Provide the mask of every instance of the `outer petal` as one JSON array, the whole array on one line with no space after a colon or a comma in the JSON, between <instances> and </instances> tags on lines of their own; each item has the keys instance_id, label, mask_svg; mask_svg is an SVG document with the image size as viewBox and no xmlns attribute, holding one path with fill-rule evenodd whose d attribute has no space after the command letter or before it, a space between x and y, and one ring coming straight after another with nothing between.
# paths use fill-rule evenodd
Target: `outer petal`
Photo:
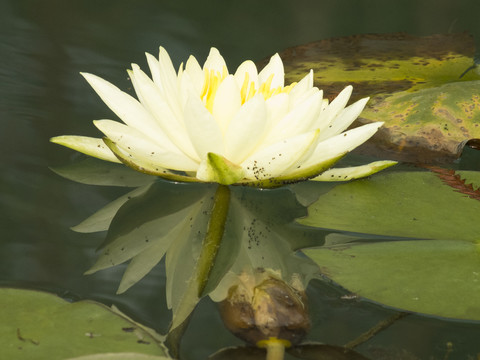
<instances>
[{"instance_id":1,"label":"outer petal","mask_svg":"<svg viewBox=\"0 0 480 360\"><path fill-rule=\"evenodd\" d=\"M94 124L111 140L119 147L125 150L133 158L143 158L145 162L151 163L163 168L184 171L196 171L199 164L188 157L178 150L173 152L172 149L162 147L162 143L155 143L148 140L139 132L115 121L107 120L94 121Z\"/></svg>"},{"instance_id":2,"label":"outer petal","mask_svg":"<svg viewBox=\"0 0 480 360\"><path fill-rule=\"evenodd\" d=\"M321 129L320 139L322 140L338 134L342 132L350 126L358 117L360 115L369 99L370 98L363 98L351 105L342 110L332 121L326 128Z\"/></svg>"},{"instance_id":3,"label":"outer petal","mask_svg":"<svg viewBox=\"0 0 480 360\"><path fill-rule=\"evenodd\" d=\"M352 93L353 87L349 85L349 86L345 87L320 115L321 117L320 121L322 125L318 126L322 129L328 127L339 113L344 109Z\"/></svg>"},{"instance_id":4,"label":"outer petal","mask_svg":"<svg viewBox=\"0 0 480 360\"><path fill-rule=\"evenodd\" d=\"M225 153L227 158L231 161L238 164L245 160L257 146L264 136L267 119L267 112L265 102L262 95L258 94L249 101L243 105L233 118L225 134Z\"/></svg>"},{"instance_id":5,"label":"outer petal","mask_svg":"<svg viewBox=\"0 0 480 360\"><path fill-rule=\"evenodd\" d=\"M195 177L174 173L158 165L160 164L150 162L149 159L143 156L137 157L135 153L130 152L130 149L125 149L119 146L108 138L103 138L104 142L123 164L139 172L164 178L168 180L184 182L199 182Z\"/></svg>"},{"instance_id":6,"label":"outer petal","mask_svg":"<svg viewBox=\"0 0 480 360\"><path fill-rule=\"evenodd\" d=\"M188 98L184 114L185 125L193 145L199 158L205 160L207 153L212 152L223 156L224 152L224 147L222 131L210 112L205 107L202 101L196 95Z\"/></svg>"},{"instance_id":7,"label":"outer petal","mask_svg":"<svg viewBox=\"0 0 480 360\"><path fill-rule=\"evenodd\" d=\"M217 90L213 105L212 113L214 118L220 126L223 132L226 130L231 120L235 115L241 106L241 101L240 90L233 75L229 75L222 81Z\"/></svg>"},{"instance_id":8,"label":"outer petal","mask_svg":"<svg viewBox=\"0 0 480 360\"><path fill-rule=\"evenodd\" d=\"M307 92L313 88L313 70L309 70L311 71L301 80L296 84L290 92L289 94L291 106L294 107L300 101L304 98L303 95Z\"/></svg>"},{"instance_id":9,"label":"outer petal","mask_svg":"<svg viewBox=\"0 0 480 360\"><path fill-rule=\"evenodd\" d=\"M176 147L170 147L169 144L165 144L165 139L158 139L156 142L166 145L175 152L175 148L179 149L192 159L199 160L189 138L182 121L175 116L168 104L164 100L161 93L158 88L136 64L132 64L133 71L129 72L133 83L137 92L141 97L144 105L154 117L163 131Z\"/></svg>"},{"instance_id":10,"label":"outer petal","mask_svg":"<svg viewBox=\"0 0 480 360\"><path fill-rule=\"evenodd\" d=\"M203 70L194 56L190 56L186 63L185 71L189 76L193 84L196 91L197 91L199 97L204 85L205 77Z\"/></svg>"},{"instance_id":11,"label":"outer petal","mask_svg":"<svg viewBox=\"0 0 480 360\"><path fill-rule=\"evenodd\" d=\"M280 57L277 52L277 54L273 55L270 60L268 64L260 71L259 76L258 74L260 83L266 82L269 77L273 74L272 82L270 87L273 89L279 86L283 88L284 84L284 68L283 63Z\"/></svg>"},{"instance_id":12,"label":"outer petal","mask_svg":"<svg viewBox=\"0 0 480 360\"><path fill-rule=\"evenodd\" d=\"M245 160L241 165L245 170L245 178L253 180L259 180L276 177L283 175L284 171L297 162L311 147L315 145L318 138L318 130L299 135L274 144L255 153Z\"/></svg>"},{"instance_id":13,"label":"outer petal","mask_svg":"<svg viewBox=\"0 0 480 360\"><path fill-rule=\"evenodd\" d=\"M383 122L376 122L370 124L364 125L345 132L320 142L311 156L306 161L304 165L306 167L322 161L350 151L367 141L377 131L379 127L383 125Z\"/></svg>"},{"instance_id":14,"label":"outer petal","mask_svg":"<svg viewBox=\"0 0 480 360\"><path fill-rule=\"evenodd\" d=\"M148 53L146 53L147 62L154 82L159 88L162 88L162 83L160 74L160 70L159 61L152 55Z\"/></svg>"},{"instance_id":15,"label":"outer petal","mask_svg":"<svg viewBox=\"0 0 480 360\"><path fill-rule=\"evenodd\" d=\"M91 74L81 73L105 103L124 123L140 131L152 140L166 138L156 121L138 101L109 82L97 76Z\"/></svg>"},{"instance_id":16,"label":"outer petal","mask_svg":"<svg viewBox=\"0 0 480 360\"><path fill-rule=\"evenodd\" d=\"M98 158L102 160L119 163L120 162L116 157L105 144L102 139L88 137L82 136L70 136L59 136L51 138L50 141L57 144L62 145L90 156Z\"/></svg>"},{"instance_id":17,"label":"outer petal","mask_svg":"<svg viewBox=\"0 0 480 360\"><path fill-rule=\"evenodd\" d=\"M335 181L348 181L365 177L369 176L389 167L397 164L397 161L376 161L365 165L343 168L336 168L328 170L324 172L318 176L311 179L317 181L324 181L328 182Z\"/></svg>"},{"instance_id":18,"label":"outer petal","mask_svg":"<svg viewBox=\"0 0 480 360\"><path fill-rule=\"evenodd\" d=\"M159 71L161 84L156 86L159 86L162 92L164 97L167 101L170 107L176 116L180 118L182 114L181 110L181 106L178 95L179 95L177 80L177 75L175 69L169 56L167 51L162 47L160 47L159 56Z\"/></svg>"},{"instance_id":19,"label":"outer petal","mask_svg":"<svg viewBox=\"0 0 480 360\"><path fill-rule=\"evenodd\" d=\"M247 180L240 183L243 185L252 186L252 187L271 188L280 187L280 186L297 182L302 181L308 180L317 175L334 166L336 162L342 158L346 154L341 154L337 156L329 159L326 159L308 167L303 167L287 174L279 176L275 178L262 179L258 180L251 181Z\"/></svg>"}]
</instances>

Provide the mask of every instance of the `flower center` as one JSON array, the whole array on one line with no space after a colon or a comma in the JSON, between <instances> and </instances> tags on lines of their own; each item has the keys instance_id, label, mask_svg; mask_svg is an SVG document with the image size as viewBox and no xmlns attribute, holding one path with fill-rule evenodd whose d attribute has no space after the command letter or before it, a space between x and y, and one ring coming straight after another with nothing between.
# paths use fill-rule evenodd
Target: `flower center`
<instances>
[{"instance_id":1,"label":"flower center","mask_svg":"<svg viewBox=\"0 0 480 360\"><path fill-rule=\"evenodd\" d=\"M296 83L296 82L284 87L280 86L273 88L271 86L274 75L275 74L271 74L266 81L261 84L258 89L255 89L255 83L252 81L250 81L248 71L245 75L245 78L241 89L241 93L242 105L256 94L258 93L262 94L265 100L271 97L280 93L289 93Z\"/></svg>"},{"instance_id":2,"label":"flower center","mask_svg":"<svg viewBox=\"0 0 480 360\"><path fill-rule=\"evenodd\" d=\"M275 74L271 74L265 82L261 83L257 90L254 81L250 81L249 74L247 71L240 92L242 105L249 100L256 94L258 93L262 94L265 100L280 93L289 93L296 84L296 82L284 87L280 86L272 88L272 81ZM201 97L205 103L206 108L212 113L214 99L219 86L224 79L228 76L228 70L224 65L222 72L211 69L204 69L205 77L204 84Z\"/></svg>"},{"instance_id":3,"label":"flower center","mask_svg":"<svg viewBox=\"0 0 480 360\"><path fill-rule=\"evenodd\" d=\"M213 69L204 69L205 74L205 78L204 85L201 96L205 103L206 108L212 113L213 106L213 102L215 98L216 93L220 84L228 75L228 70L224 65L222 72L216 71Z\"/></svg>"}]
</instances>

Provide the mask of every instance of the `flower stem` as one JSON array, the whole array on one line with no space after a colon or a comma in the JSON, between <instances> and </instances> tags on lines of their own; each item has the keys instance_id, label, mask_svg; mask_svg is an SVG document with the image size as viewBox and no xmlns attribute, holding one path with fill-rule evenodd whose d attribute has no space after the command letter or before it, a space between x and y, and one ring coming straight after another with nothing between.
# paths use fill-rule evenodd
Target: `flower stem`
<instances>
[{"instance_id":1,"label":"flower stem","mask_svg":"<svg viewBox=\"0 0 480 360\"><path fill-rule=\"evenodd\" d=\"M285 347L289 347L291 345L289 341L281 339L275 337L271 337L267 340L262 340L257 343L257 346L261 348L265 348L267 353L266 360L284 360Z\"/></svg>"},{"instance_id":2,"label":"flower stem","mask_svg":"<svg viewBox=\"0 0 480 360\"><path fill-rule=\"evenodd\" d=\"M266 360L282 360L284 359L284 355L285 349L283 344L279 342L275 342L267 345L267 349L266 347L267 353Z\"/></svg>"},{"instance_id":3,"label":"flower stem","mask_svg":"<svg viewBox=\"0 0 480 360\"><path fill-rule=\"evenodd\" d=\"M207 232L202 245L202 249L198 260L197 271L198 297L201 297L204 290L207 284L211 270L213 268L220 244L224 233L228 212L230 200L230 190L228 186L224 185L219 185L214 196L213 206L207 229Z\"/></svg>"}]
</instances>

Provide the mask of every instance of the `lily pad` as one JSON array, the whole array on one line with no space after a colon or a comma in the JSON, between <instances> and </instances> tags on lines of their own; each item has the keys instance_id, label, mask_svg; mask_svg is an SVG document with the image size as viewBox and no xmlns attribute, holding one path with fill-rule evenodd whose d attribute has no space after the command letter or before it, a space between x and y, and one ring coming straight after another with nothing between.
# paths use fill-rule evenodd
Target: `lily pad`
<instances>
[{"instance_id":1,"label":"lily pad","mask_svg":"<svg viewBox=\"0 0 480 360\"><path fill-rule=\"evenodd\" d=\"M0 307L5 310L0 313L0 337L2 358L9 359L64 359L90 355L98 356L102 353L127 353L131 355L130 359L143 359L142 355L156 355L158 359L167 359L162 343L145 328L104 305L90 301L82 301L70 303L54 295L45 292L5 288L0 288Z\"/></svg>"},{"instance_id":2,"label":"lily pad","mask_svg":"<svg viewBox=\"0 0 480 360\"><path fill-rule=\"evenodd\" d=\"M280 54L285 63L286 83L300 80L312 68L314 72L315 85L324 90L327 97L333 99L348 83L354 86L353 99L371 96L370 100L358 121L364 123L383 120L385 124L371 141L383 151L390 151L394 159L421 162L450 160L459 156L464 143L469 139L480 138L480 129L478 125L480 114L480 74L470 70L460 77L473 64L474 44L473 37L467 34L449 34L418 37L401 33L377 35L371 34L328 39L287 49Z\"/></svg>"},{"instance_id":3,"label":"lily pad","mask_svg":"<svg viewBox=\"0 0 480 360\"><path fill-rule=\"evenodd\" d=\"M480 255L479 251L480 235L480 224L477 219L480 209L478 186L480 182L480 172L464 171L456 173L433 169L437 172L410 172L381 174L371 178L340 185L330 190L309 207L309 215L298 222L307 225L332 229L349 233L333 233L327 236L324 247L304 250L319 266L322 273L349 290L369 299L400 309L459 319L480 320ZM370 234L364 236L357 233Z\"/></svg>"},{"instance_id":4,"label":"lily pad","mask_svg":"<svg viewBox=\"0 0 480 360\"><path fill-rule=\"evenodd\" d=\"M337 230L389 236L446 240L460 240L474 242L480 242L480 223L477 218L480 213L480 201L469 197L470 190L465 183L480 184L480 172L472 171L461 171L456 175L467 180L463 184L459 179L459 185L464 184L465 189L460 189L448 184L437 175L431 172L395 172L379 174L373 177L339 185L323 195L309 207L309 215L305 218L297 221L305 225Z\"/></svg>"},{"instance_id":5,"label":"lily pad","mask_svg":"<svg viewBox=\"0 0 480 360\"><path fill-rule=\"evenodd\" d=\"M305 250L304 252L318 264L325 275L358 295L389 306L410 311L451 318L471 320L480 320L480 257L477 244L462 241L434 240L412 240L335 246Z\"/></svg>"}]
</instances>

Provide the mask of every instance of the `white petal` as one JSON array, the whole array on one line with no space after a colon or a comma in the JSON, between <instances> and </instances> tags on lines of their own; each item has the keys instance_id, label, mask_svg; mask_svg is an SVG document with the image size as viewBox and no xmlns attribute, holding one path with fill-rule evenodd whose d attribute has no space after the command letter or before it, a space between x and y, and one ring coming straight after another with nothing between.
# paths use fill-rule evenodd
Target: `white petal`
<instances>
[{"instance_id":1,"label":"white petal","mask_svg":"<svg viewBox=\"0 0 480 360\"><path fill-rule=\"evenodd\" d=\"M162 88L162 83L160 75L160 66L158 60L152 55L148 53L146 53L147 62L154 82L159 88Z\"/></svg>"},{"instance_id":2,"label":"white petal","mask_svg":"<svg viewBox=\"0 0 480 360\"><path fill-rule=\"evenodd\" d=\"M289 93L291 105L294 106L298 103L298 100L303 98L303 94L305 94L305 93L313 88L313 70L310 70L310 71L301 81L297 83Z\"/></svg>"},{"instance_id":3,"label":"white petal","mask_svg":"<svg viewBox=\"0 0 480 360\"><path fill-rule=\"evenodd\" d=\"M316 145L316 141L318 137L318 131L311 132L287 139L263 149L249 157L241 164L245 171L245 177L248 179L257 180L266 179L283 175L284 171L297 162L312 146Z\"/></svg>"},{"instance_id":4,"label":"white petal","mask_svg":"<svg viewBox=\"0 0 480 360\"><path fill-rule=\"evenodd\" d=\"M280 57L277 52L277 54L273 55L270 60L268 64L260 71L259 76L258 74L260 83L263 83L267 81L269 77L273 74L273 79L270 88L273 89L279 87L279 86L283 88L284 84L284 70L283 63Z\"/></svg>"},{"instance_id":5,"label":"white petal","mask_svg":"<svg viewBox=\"0 0 480 360\"><path fill-rule=\"evenodd\" d=\"M159 64L161 87L162 92L164 97L168 103L173 112L174 112L175 116L179 117L182 115L181 108L178 96L179 94L177 80L177 75L175 69L169 56L167 51L162 47L160 47L159 56Z\"/></svg>"},{"instance_id":6,"label":"white petal","mask_svg":"<svg viewBox=\"0 0 480 360\"><path fill-rule=\"evenodd\" d=\"M203 70L204 69L213 70L216 72L224 73L223 72L225 68L228 71L225 60L224 59L216 48L212 47L210 50L209 54L204 64Z\"/></svg>"},{"instance_id":7,"label":"white petal","mask_svg":"<svg viewBox=\"0 0 480 360\"><path fill-rule=\"evenodd\" d=\"M314 125L316 120L317 120L321 110L322 100L322 96L318 91L315 94L298 105L278 122L267 137L265 143L270 144L286 138L295 136L315 129Z\"/></svg>"},{"instance_id":8,"label":"white petal","mask_svg":"<svg viewBox=\"0 0 480 360\"><path fill-rule=\"evenodd\" d=\"M308 160L305 162L305 166L310 166L327 159L329 159L350 151L362 144L375 134L379 127L383 126L383 122L375 122L352 129L323 141L319 142L315 150Z\"/></svg>"},{"instance_id":9,"label":"white petal","mask_svg":"<svg viewBox=\"0 0 480 360\"><path fill-rule=\"evenodd\" d=\"M199 97L202 90L205 79L205 76L203 70L194 56L190 56L186 63L185 71L189 76L193 84L196 91L197 91Z\"/></svg>"},{"instance_id":10,"label":"white petal","mask_svg":"<svg viewBox=\"0 0 480 360\"><path fill-rule=\"evenodd\" d=\"M200 93L199 95L188 72L184 72L180 80L179 91L179 95L183 113L186 107L187 100L191 97L200 97ZM185 126L183 117L181 118L183 126Z\"/></svg>"},{"instance_id":11,"label":"white petal","mask_svg":"<svg viewBox=\"0 0 480 360\"><path fill-rule=\"evenodd\" d=\"M289 95L285 93L280 93L271 97L266 100L267 111L268 123L267 128L271 129L288 113L289 109Z\"/></svg>"},{"instance_id":12,"label":"white petal","mask_svg":"<svg viewBox=\"0 0 480 360\"><path fill-rule=\"evenodd\" d=\"M234 75L236 81L240 89L243 86L248 73L248 87L252 81L255 85L256 90L257 89L259 80L258 79L258 72L256 66L253 61L247 60L242 63L237 69Z\"/></svg>"},{"instance_id":13,"label":"white petal","mask_svg":"<svg viewBox=\"0 0 480 360\"><path fill-rule=\"evenodd\" d=\"M321 140L326 139L332 136L340 133L349 127L357 118L363 110L369 98L364 98L359 100L353 104L347 107L340 112L325 129L321 129L320 138Z\"/></svg>"},{"instance_id":14,"label":"white petal","mask_svg":"<svg viewBox=\"0 0 480 360\"><path fill-rule=\"evenodd\" d=\"M265 128L267 121L267 112L265 102L262 95L258 94L249 101L243 105L234 117L227 130L225 136L225 150L226 158L234 163L238 164L245 160L256 147L265 134Z\"/></svg>"},{"instance_id":15,"label":"white petal","mask_svg":"<svg viewBox=\"0 0 480 360\"><path fill-rule=\"evenodd\" d=\"M109 120L100 120L93 122L97 127L101 131L119 147L123 149L128 155L142 159L146 162L152 163L164 168L183 171L195 171L199 164L188 157L178 150L176 152L162 146L162 144L152 142L141 133L129 127L117 122Z\"/></svg>"},{"instance_id":16,"label":"white petal","mask_svg":"<svg viewBox=\"0 0 480 360\"><path fill-rule=\"evenodd\" d=\"M230 122L241 106L241 101L240 90L233 76L234 75L228 75L219 86L216 93L213 104L212 113L214 118L220 126L220 127L224 133Z\"/></svg>"},{"instance_id":17,"label":"white petal","mask_svg":"<svg viewBox=\"0 0 480 360\"><path fill-rule=\"evenodd\" d=\"M136 90L141 96L144 105L154 117L163 131L168 137L173 144L191 158L199 161L185 128L182 120L176 117L167 103L163 98L159 89L151 80L137 65L133 64L130 74L132 81L136 86ZM157 139L156 143L160 143L174 151L174 150L168 143L164 143L165 139Z\"/></svg>"},{"instance_id":18,"label":"white petal","mask_svg":"<svg viewBox=\"0 0 480 360\"><path fill-rule=\"evenodd\" d=\"M126 124L140 131L152 140L159 138L165 137L162 131L151 114L135 99L112 84L101 78L91 74L81 73L109 108Z\"/></svg>"},{"instance_id":19,"label":"white petal","mask_svg":"<svg viewBox=\"0 0 480 360\"><path fill-rule=\"evenodd\" d=\"M342 90L338 95L328 106L321 114L321 121L324 125L319 127L322 129L326 127L331 124L331 123L335 118L345 107L352 93L353 87L349 85Z\"/></svg>"},{"instance_id":20,"label":"white petal","mask_svg":"<svg viewBox=\"0 0 480 360\"><path fill-rule=\"evenodd\" d=\"M51 138L50 141L57 144L62 145L90 156L98 158L102 160L119 163L120 162L114 154L110 150L105 144L102 139L88 137L82 136L59 136Z\"/></svg>"},{"instance_id":21,"label":"white petal","mask_svg":"<svg viewBox=\"0 0 480 360\"><path fill-rule=\"evenodd\" d=\"M224 156L224 148L222 131L210 112L206 108L203 103L198 97L194 96L189 98L185 107L184 116L185 125L193 146L194 147L199 158L204 159L209 151Z\"/></svg>"}]
</instances>

